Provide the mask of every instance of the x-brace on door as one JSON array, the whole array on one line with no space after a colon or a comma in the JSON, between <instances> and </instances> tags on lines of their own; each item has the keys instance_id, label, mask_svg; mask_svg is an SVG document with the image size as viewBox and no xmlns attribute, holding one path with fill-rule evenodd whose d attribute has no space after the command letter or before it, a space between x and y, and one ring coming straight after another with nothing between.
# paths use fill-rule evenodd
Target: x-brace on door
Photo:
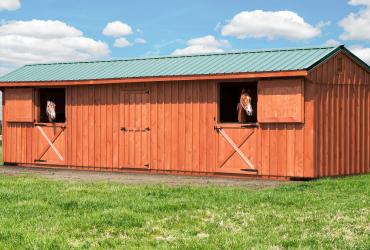
<instances>
[{"instance_id":1,"label":"x-brace on door","mask_svg":"<svg viewBox=\"0 0 370 250\"><path fill-rule=\"evenodd\" d=\"M37 137L37 156L34 163L40 164L63 165L65 164L65 133L65 129L66 129L64 125L46 124L35 124L35 126Z\"/></svg>"},{"instance_id":2,"label":"x-brace on door","mask_svg":"<svg viewBox=\"0 0 370 250\"><path fill-rule=\"evenodd\" d=\"M217 144L218 152L217 156L218 158L218 166L216 171L222 173L250 174L257 173L257 169L255 164L257 156L256 154L257 150L257 134L256 132L257 128L253 127L235 127L219 126L214 128L218 134L218 146Z\"/></svg>"}]
</instances>

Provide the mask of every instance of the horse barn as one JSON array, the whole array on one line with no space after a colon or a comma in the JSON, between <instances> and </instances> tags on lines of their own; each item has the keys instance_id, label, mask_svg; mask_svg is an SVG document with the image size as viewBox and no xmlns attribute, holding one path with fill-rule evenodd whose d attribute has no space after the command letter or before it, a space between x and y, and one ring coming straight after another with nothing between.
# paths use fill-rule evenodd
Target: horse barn
<instances>
[{"instance_id":1,"label":"horse barn","mask_svg":"<svg viewBox=\"0 0 370 250\"><path fill-rule=\"evenodd\" d=\"M0 87L3 92L3 159L5 164L32 167L53 167L103 171L122 171L238 177L256 177L278 179L303 179L368 173L370 169L370 87L369 66L343 46L281 49L185 56L175 56L104 61L39 64L27 65L0 78ZM244 94L250 109L245 120L240 121L240 104ZM47 109L48 103L52 103L56 116L51 120Z\"/></svg>"}]
</instances>

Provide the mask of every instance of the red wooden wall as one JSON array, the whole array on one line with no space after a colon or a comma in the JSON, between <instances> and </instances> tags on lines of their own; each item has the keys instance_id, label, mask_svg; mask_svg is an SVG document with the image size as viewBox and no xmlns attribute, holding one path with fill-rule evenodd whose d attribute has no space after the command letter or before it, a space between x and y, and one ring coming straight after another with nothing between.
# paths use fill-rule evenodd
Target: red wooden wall
<instances>
[{"instance_id":1,"label":"red wooden wall","mask_svg":"<svg viewBox=\"0 0 370 250\"><path fill-rule=\"evenodd\" d=\"M217 81L182 81L147 84L104 85L67 87L67 120L65 134L65 150L66 166L90 169L115 169L126 168L125 159L133 154L140 158L140 152L133 152L120 129L123 118L120 109L120 90L150 90L150 113L144 114L149 116L150 123L149 162L151 170L167 170L179 172L208 173L216 172L221 160L220 156L229 154L231 148L215 131L217 108ZM312 164L307 153L311 152L311 139L303 124L264 124L255 130L256 136L248 150L253 147L253 160L260 174L266 176L295 176L300 177L313 175ZM38 146L43 139L30 123L10 123L4 122L4 162L33 164L40 150ZM229 165L239 157L233 156Z\"/></svg>"},{"instance_id":2,"label":"red wooden wall","mask_svg":"<svg viewBox=\"0 0 370 250\"><path fill-rule=\"evenodd\" d=\"M314 97L315 103L315 138L315 177L355 174L370 172L370 73L356 63L349 56L342 52L329 59L329 60L312 71L308 77L308 82L315 85L316 93Z\"/></svg>"}]
</instances>

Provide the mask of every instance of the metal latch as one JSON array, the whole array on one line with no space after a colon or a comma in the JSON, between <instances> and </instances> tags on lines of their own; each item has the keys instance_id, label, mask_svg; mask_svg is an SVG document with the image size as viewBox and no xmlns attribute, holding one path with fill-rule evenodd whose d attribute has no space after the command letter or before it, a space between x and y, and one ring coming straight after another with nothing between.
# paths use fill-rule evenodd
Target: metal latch
<instances>
[{"instance_id":1,"label":"metal latch","mask_svg":"<svg viewBox=\"0 0 370 250\"><path fill-rule=\"evenodd\" d=\"M45 160L34 160L34 162L36 162L43 163L48 161Z\"/></svg>"},{"instance_id":2,"label":"metal latch","mask_svg":"<svg viewBox=\"0 0 370 250\"><path fill-rule=\"evenodd\" d=\"M240 169L240 171L251 172L259 173L258 172L258 170L256 169Z\"/></svg>"},{"instance_id":3,"label":"metal latch","mask_svg":"<svg viewBox=\"0 0 370 250\"><path fill-rule=\"evenodd\" d=\"M146 132L150 131L150 128L149 127L143 128L145 129L139 128L131 128L121 127L120 131L121 130L123 132Z\"/></svg>"}]
</instances>

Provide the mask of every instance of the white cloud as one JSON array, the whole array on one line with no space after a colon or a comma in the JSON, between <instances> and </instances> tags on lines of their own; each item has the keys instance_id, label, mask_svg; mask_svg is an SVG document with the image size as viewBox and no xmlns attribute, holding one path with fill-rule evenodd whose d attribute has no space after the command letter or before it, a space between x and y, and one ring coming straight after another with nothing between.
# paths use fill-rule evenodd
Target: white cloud
<instances>
[{"instance_id":1,"label":"white cloud","mask_svg":"<svg viewBox=\"0 0 370 250\"><path fill-rule=\"evenodd\" d=\"M214 36L210 35L206 36L192 39L188 41L187 42L188 47L181 49L177 49L171 54L174 55L188 55L192 54L209 53L224 52L224 48L230 47L230 43L226 40L217 40Z\"/></svg>"},{"instance_id":2,"label":"white cloud","mask_svg":"<svg viewBox=\"0 0 370 250\"><path fill-rule=\"evenodd\" d=\"M352 5L365 5L370 6L370 0L350 0L349 4Z\"/></svg>"},{"instance_id":3,"label":"white cloud","mask_svg":"<svg viewBox=\"0 0 370 250\"><path fill-rule=\"evenodd\" d=\"M20 0L1 0L0 3L0 11L4 10L13 11L19 9L21 6Z\"/></svg>"},{"instance_id":4,"label":"white cloud","mask_svg":"<svg viewBox=\"0 0 370 250\"><path fill-rule=\"evenodd\" d=\"M332 39L327 40L324 44L326 46L339 46L341 43L339 41Z\"/></svg>"},{"instance_id":5,"label":"white cloud","mask_svg":"<svg viewBox=\"0 0 370 250\"><path fill-rule=\"evenodd\" d=\"M86 60L102 58L109 56L109 48L107 44L101 41L97 41L91 38L85 37L81 31L60 21L44 20L34 20L30 21L13 21L0 25L0 67L12 68L29 63L54 62L77 60Z\"/></svg>"},{"instance_id":6,"label":"white cloud","mask_svg":"<svg viewBox=\"0 0 370 250\"><path fill-rule=\"evenodd\" d=\"M120 21L115 21L107 24L102 33L107 36L118 37L130 35L133 33L132 28L127 24Z\"/></svg>"},{"instance_id":7,"label":"white cloud","mask_svg":"<svg viewBox=\"0 0 370 250\"><path fill-rule=\"evenodd\" d=\"M82 32L75 28L64 23L60 21L54 20L33 20L29 21L16 21L5 23L0 26L0 36L11 35L25 36L27 37L42 38L40 39L46 38L50 39L66 37L75 37L82 36Z\"/></svg>"},{"instance_id":8,"label":"white cloud","mask_svg":"<svg viewBox=\"0 0 370 250\"><path fill-rule=\"evenodd\" d=\"M368 64L370 65L370 48L368 48L360 46L353 46L349 48L351 52L352 52Z\"/></svg>"},{"instance_id":9,"label":"white cloud","mask_svg":"<svg viewBox=\"0 0 370 250\"><path fill-rule=\"evenodd\" d=\"M370 0L351 0L348 4L355 5L363 5L368 6L356 13L351 13L339 22L339 25L344 29L344 33L340 34L340 38L344 40L370 40Z\"/></svg>"},{"instance_id":10,"label":"white cloud","mask_svg":"<svg viewBox=\"0 0 370 250\"><path fill-rule=\"evenodd\" d=\"M233 17L221 30L222 35L227 36L234 36L240 39L250 38L266 38L270 39L281 38L286 38L292 40L300 40L309 39L318 36L321 32L319 27L326 23L321 23L316 27L312 26L296 13L289 11L275 11L277 12L258 10L253 11L247 11L241 12Z\"/></svg>"},{"instance_id":11,"label":"white cloud","mask_svg":"<svg viewBox=\"0 0 370 250\"><path fill-rule=\"evenodd\" d=\"M119 38L115 40L114 45L116 47L122 48L123 47L132 46L132 45L127 39L122 37L123 38Z\"/></svg>"},{"instance_id":12,"label":"white cloud","mask_svg":"<svg viewBox=\"0 0 370 250\"><path fill-rule=\"evenodd\" d=\"M321 21L315 26L320 29L331 25L331 21Z\"/></svg>"},{"instance_id":13,"label":"white cloud","mask_svg":"<svg viewBox=\"0 0 370 250\"><path fill-rule=\"evenodd\" d=\"M146 44L147 42L145 39L141 38L137 38L136 40L135 38L135 43L140 44Z\"/></svg>"}]
</instances>

